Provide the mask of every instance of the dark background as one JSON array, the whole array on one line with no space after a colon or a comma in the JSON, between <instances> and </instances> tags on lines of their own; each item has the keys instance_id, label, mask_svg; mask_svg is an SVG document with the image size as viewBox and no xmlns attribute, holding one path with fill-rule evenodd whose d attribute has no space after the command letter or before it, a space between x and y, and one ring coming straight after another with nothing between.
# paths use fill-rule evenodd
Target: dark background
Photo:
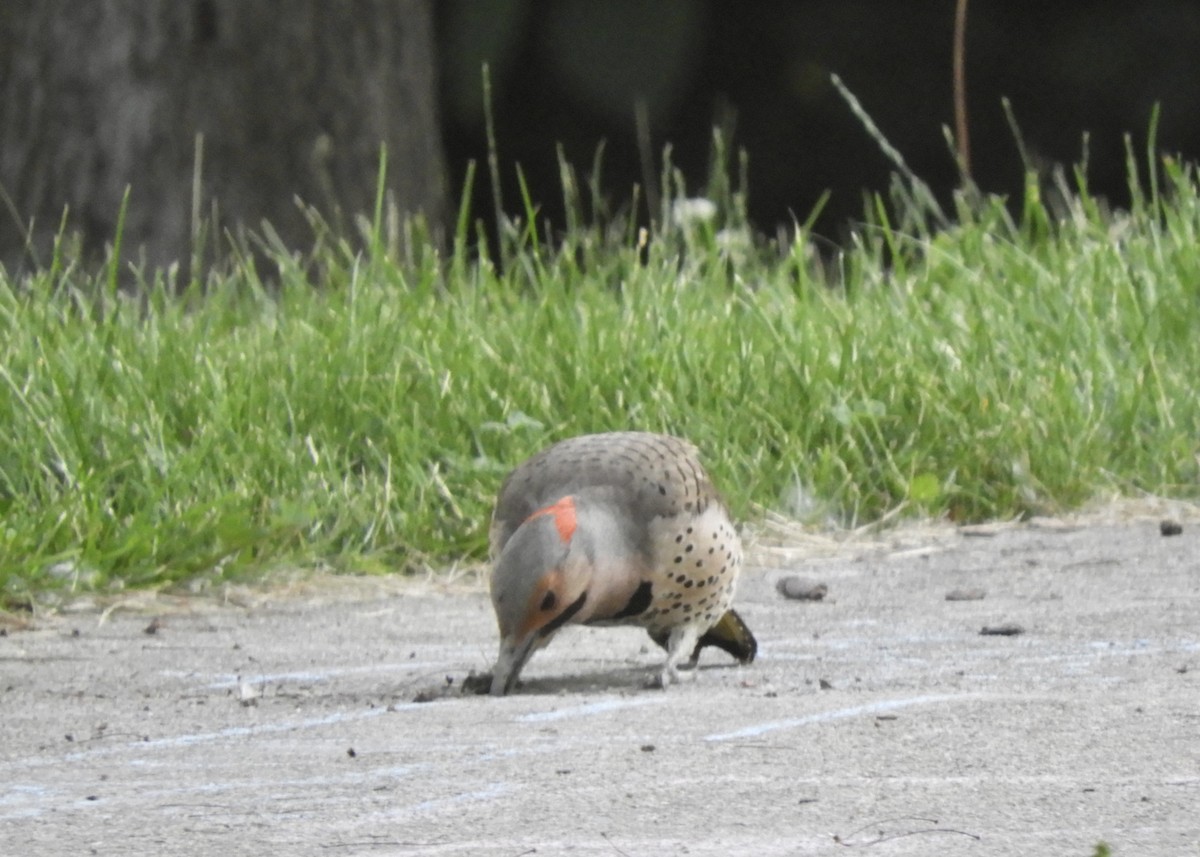
<instances>
[{"instance_id":1,"label":"dark background","mask_svg":"<svg viewBox=\"0 0 1200 857\"><path fill-rule=\"evenodd\" d=\"M459 188L468 158L483 164L486 148L478 67L483 58L491 62L498 145L505 172L507 206L518 200L512 163L518 161L546 215L562 223L555 144L561 142L571 163L588 169L599 141L605 140L604 175L613 202L628 201L632 185L643 181L636 144L633 104L640 97L649 108L656 161L668 140L693 189L703 189L713 124L733 129L733 142L750 156L750 216L762 231L806 217L825 188L833 192L818 227L828 238L844 237L844 223L863 214L862 188L885 190L892 167L829 82L830 72L837 73L916 172L946 199L959 177L942 129L953 126L952 69L953 0L886 2L843 0L659 0L452 0L436 4L443 139L453 188ZM1042 172L1081 161L1084 131L1090 132L1088 168L1092 189L1118 204L1128 200L1124 135L1129 134L1143 164L1154 103L1161 103L1158 147L1194 158L1200 147L1200 3L1177 0L1134 2L1032 2L1028 0L972 0L968 7L967 82L974 179L983 190L1019 196L1025 171L1000 101L1009 97L1034 168ZM476 189L476 212L490 212L483 187Z\"/></svg>"},{"instance_id":2,"label":"dark background","mask_svg":"<svg viewBox=\"0 0 1200 857\"><path fill-rule=\"evenodd\" d=\"M147 269L217 259L247 229L289 248L307 249L319 233L301 199L343 235L358 235L356 214L373 209L381 141L388 143L388 198L403 212L423 212L445 247L469 161L478 164L471 214L492 218L480 66L490 63L497 139L507 211L521 213L515 166L520 165L543 217L563 228L562 192L556 146L585 178L603 140L603 194L611 212L630 204L635 184L657 183L667 142L693 196L704 194L715 125L749 157L749 209L754 226L767 233L807 217L824 191L832 191L816 230L836 242L864 212L863 190L886 190L892 166L829 82L838 74L917 174L946 199L960 179L942 129L953 123L952 66L953 0L139 0L3 0L0 17L0 262L12 274L46 267L66 209L67 234L79 234L84 258L102 261L115 238L127 186L123 257ZM1025 167L1000 105L1010 98L1033 168L1043 174L1081 161L1087 131L1090 188L1119 206L1128 199L1125 137L1131 137L1143 170L1153 106L1161 104L1158 148L1194 160L1200 147L1200 0L1061 2L971 0L967 36L967 81L974 178L982 190L1020 197ZM643 168L633 118L639 102L648 116L650 166Z\"/></svg>"}]
</instances>

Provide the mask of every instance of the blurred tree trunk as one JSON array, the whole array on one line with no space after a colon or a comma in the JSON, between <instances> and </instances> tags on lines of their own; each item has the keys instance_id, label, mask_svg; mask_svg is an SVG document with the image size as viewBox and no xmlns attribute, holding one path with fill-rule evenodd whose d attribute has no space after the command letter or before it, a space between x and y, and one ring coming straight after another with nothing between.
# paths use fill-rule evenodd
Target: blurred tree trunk
<instances>
[{"instance_id":1,"label":"blurred tree trunk","mask_svg":"<svg viewBox=\"0 0 1200 857\"><path fill-rule=\"evenodd\" d=\"M0 187L9 197L0 213L0 261L31 265L24 232L34 217L33 246L42 265L65 206L70 206L69 230L79 229L89 250L112 241L125 188L131 188L124 233L127 259L138 246L152 266L189 259L195 202L206 219L215 199L223 229L239 223L258 230L265 219L288 245L299 248L311 243L311 231L295 203L296 196L328 214L372 211L381 144L388 146L388 190L402 212L424 212L436 226L444 212L443 167L435 101L434 38L429 0L91 0L5 0L0 8ZM198 201L193 191L197 133L203 135L202 184Z\"/></svg>"}]
</instances>

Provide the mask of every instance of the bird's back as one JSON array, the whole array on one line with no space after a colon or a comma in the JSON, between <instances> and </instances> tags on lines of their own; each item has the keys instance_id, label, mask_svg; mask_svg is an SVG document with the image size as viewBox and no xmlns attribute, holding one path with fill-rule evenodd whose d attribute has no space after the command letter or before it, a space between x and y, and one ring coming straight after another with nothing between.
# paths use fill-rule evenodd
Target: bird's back
<instances>
[{"instance_id":1,"label":"bird's back","mask_svg":"<svg viewBox=\"0 0 1200 857\"><path fill-rule=\"evenodd\" d=\"M658 519L672 519L682 516L699 516L714 504L724 510L724 504L700 462L696 448L690 442L672 436L642 432L619 432L575 437L560 442L533 456L510 473L500 488L490 533L490 549L495 558L512 535L530 516L567 495L586 490L607 493L613 503L627 510L634 520L647 525Z\"/></svg>"}]
</instances>

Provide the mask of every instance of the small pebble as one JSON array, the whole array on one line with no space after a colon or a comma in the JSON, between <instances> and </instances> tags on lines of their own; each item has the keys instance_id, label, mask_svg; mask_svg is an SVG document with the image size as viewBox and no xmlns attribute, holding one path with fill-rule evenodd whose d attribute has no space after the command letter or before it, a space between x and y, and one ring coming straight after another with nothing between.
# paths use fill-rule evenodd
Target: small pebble
<instances>
[{"instance_id":1,"label":"small pebble","mask_svg":"<svg viewBox=\"0 0 1200 857\"><path fill-rule=\"evenodd\" d=\"M945 596L945 601L972 601L983 600L986 595L986 591L981 588L969 588L965 589L955 589L948 592Z\"/></svg>"},{"instance_id":2,"label":"small pebble","mask_svg":"<svg viewBox=\"0 0 1200 857\"><path fill-rule=\"evenodd\" d=\"M776 588L779 593L786 598L796 600L821 601L826 596L828 589L826 584L793 575L781 578L777 581Z\"/></svg>"},{"instance_id":3,"label":"small pebble","mask_svg":"<svg viewBox=\"0 0 1200 857\"><path fill-rule=\"evenodd\" d=\"M1165 537L1176 536L1182 534L1183 528L1180 522L1170 519L1165 519L1160 522L1160 534Z\"/></svg>"},{"instance_id":4,"label":"small pebble","mask_svg":"<svg viewBox=\"0 0 1200 857\"><path fill-rule=\"evenodd\" d=\"M1015 623L1007 623L996 626L984 626L979 633L982 635L993 636L1016 636L1024 633L1023 627Z\"/></svg>"}]
</instances>

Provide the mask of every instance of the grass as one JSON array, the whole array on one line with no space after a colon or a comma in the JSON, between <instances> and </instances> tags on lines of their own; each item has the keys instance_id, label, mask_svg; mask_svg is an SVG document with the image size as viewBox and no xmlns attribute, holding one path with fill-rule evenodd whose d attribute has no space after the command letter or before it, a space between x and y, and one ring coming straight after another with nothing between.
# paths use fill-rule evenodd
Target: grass
<instances>
[{"instance_id":1,"label":"grass","mask_svg":"<svg viewBox=\"0 0 1200 857\"><path fill-rule=\"evenodd\" d=\"M88 271L61 244L50 263L18 282L0 274L0 601L15 606L77 590L185 583L199 587L284 566L397 572L484 556L489 506L504 472L546 443L576 433L633 428L680 433L699 443L738 516L752 518L760 507L849 524L900 512L966 521L1072 508L1099 495L1151 493L1195 498L1200 407L1200 190L1193 167L1150 158L1151 187L1143 192L1131 157L1134 202L1129 211L1110 215L1081 180L1059 182L1053 205L1033 178L1016 216L998 199L962 194L951 227L935 229L929 200L904 183L892 199L872 198L868 220L844 249L821 258L803 225L781 242L755 238L744 225L744 183L735 188L722 168L689 221L664 210L649 236L596 208L588 211L573 170L562 170L570 218L563 235L551 235L526 193L521 220L506 221L496 253L475 237L465 209L446 257L410 223L406 245L381 203L360 244L315 224L315 247L303 258L266 242L259 253L236 248L191 284L177 283L175 271L137 271L138 289L118 289L119 251L102 271ZM663 195L679 202L686 194L674 178Z\"/></svg>"}]
</instances>

